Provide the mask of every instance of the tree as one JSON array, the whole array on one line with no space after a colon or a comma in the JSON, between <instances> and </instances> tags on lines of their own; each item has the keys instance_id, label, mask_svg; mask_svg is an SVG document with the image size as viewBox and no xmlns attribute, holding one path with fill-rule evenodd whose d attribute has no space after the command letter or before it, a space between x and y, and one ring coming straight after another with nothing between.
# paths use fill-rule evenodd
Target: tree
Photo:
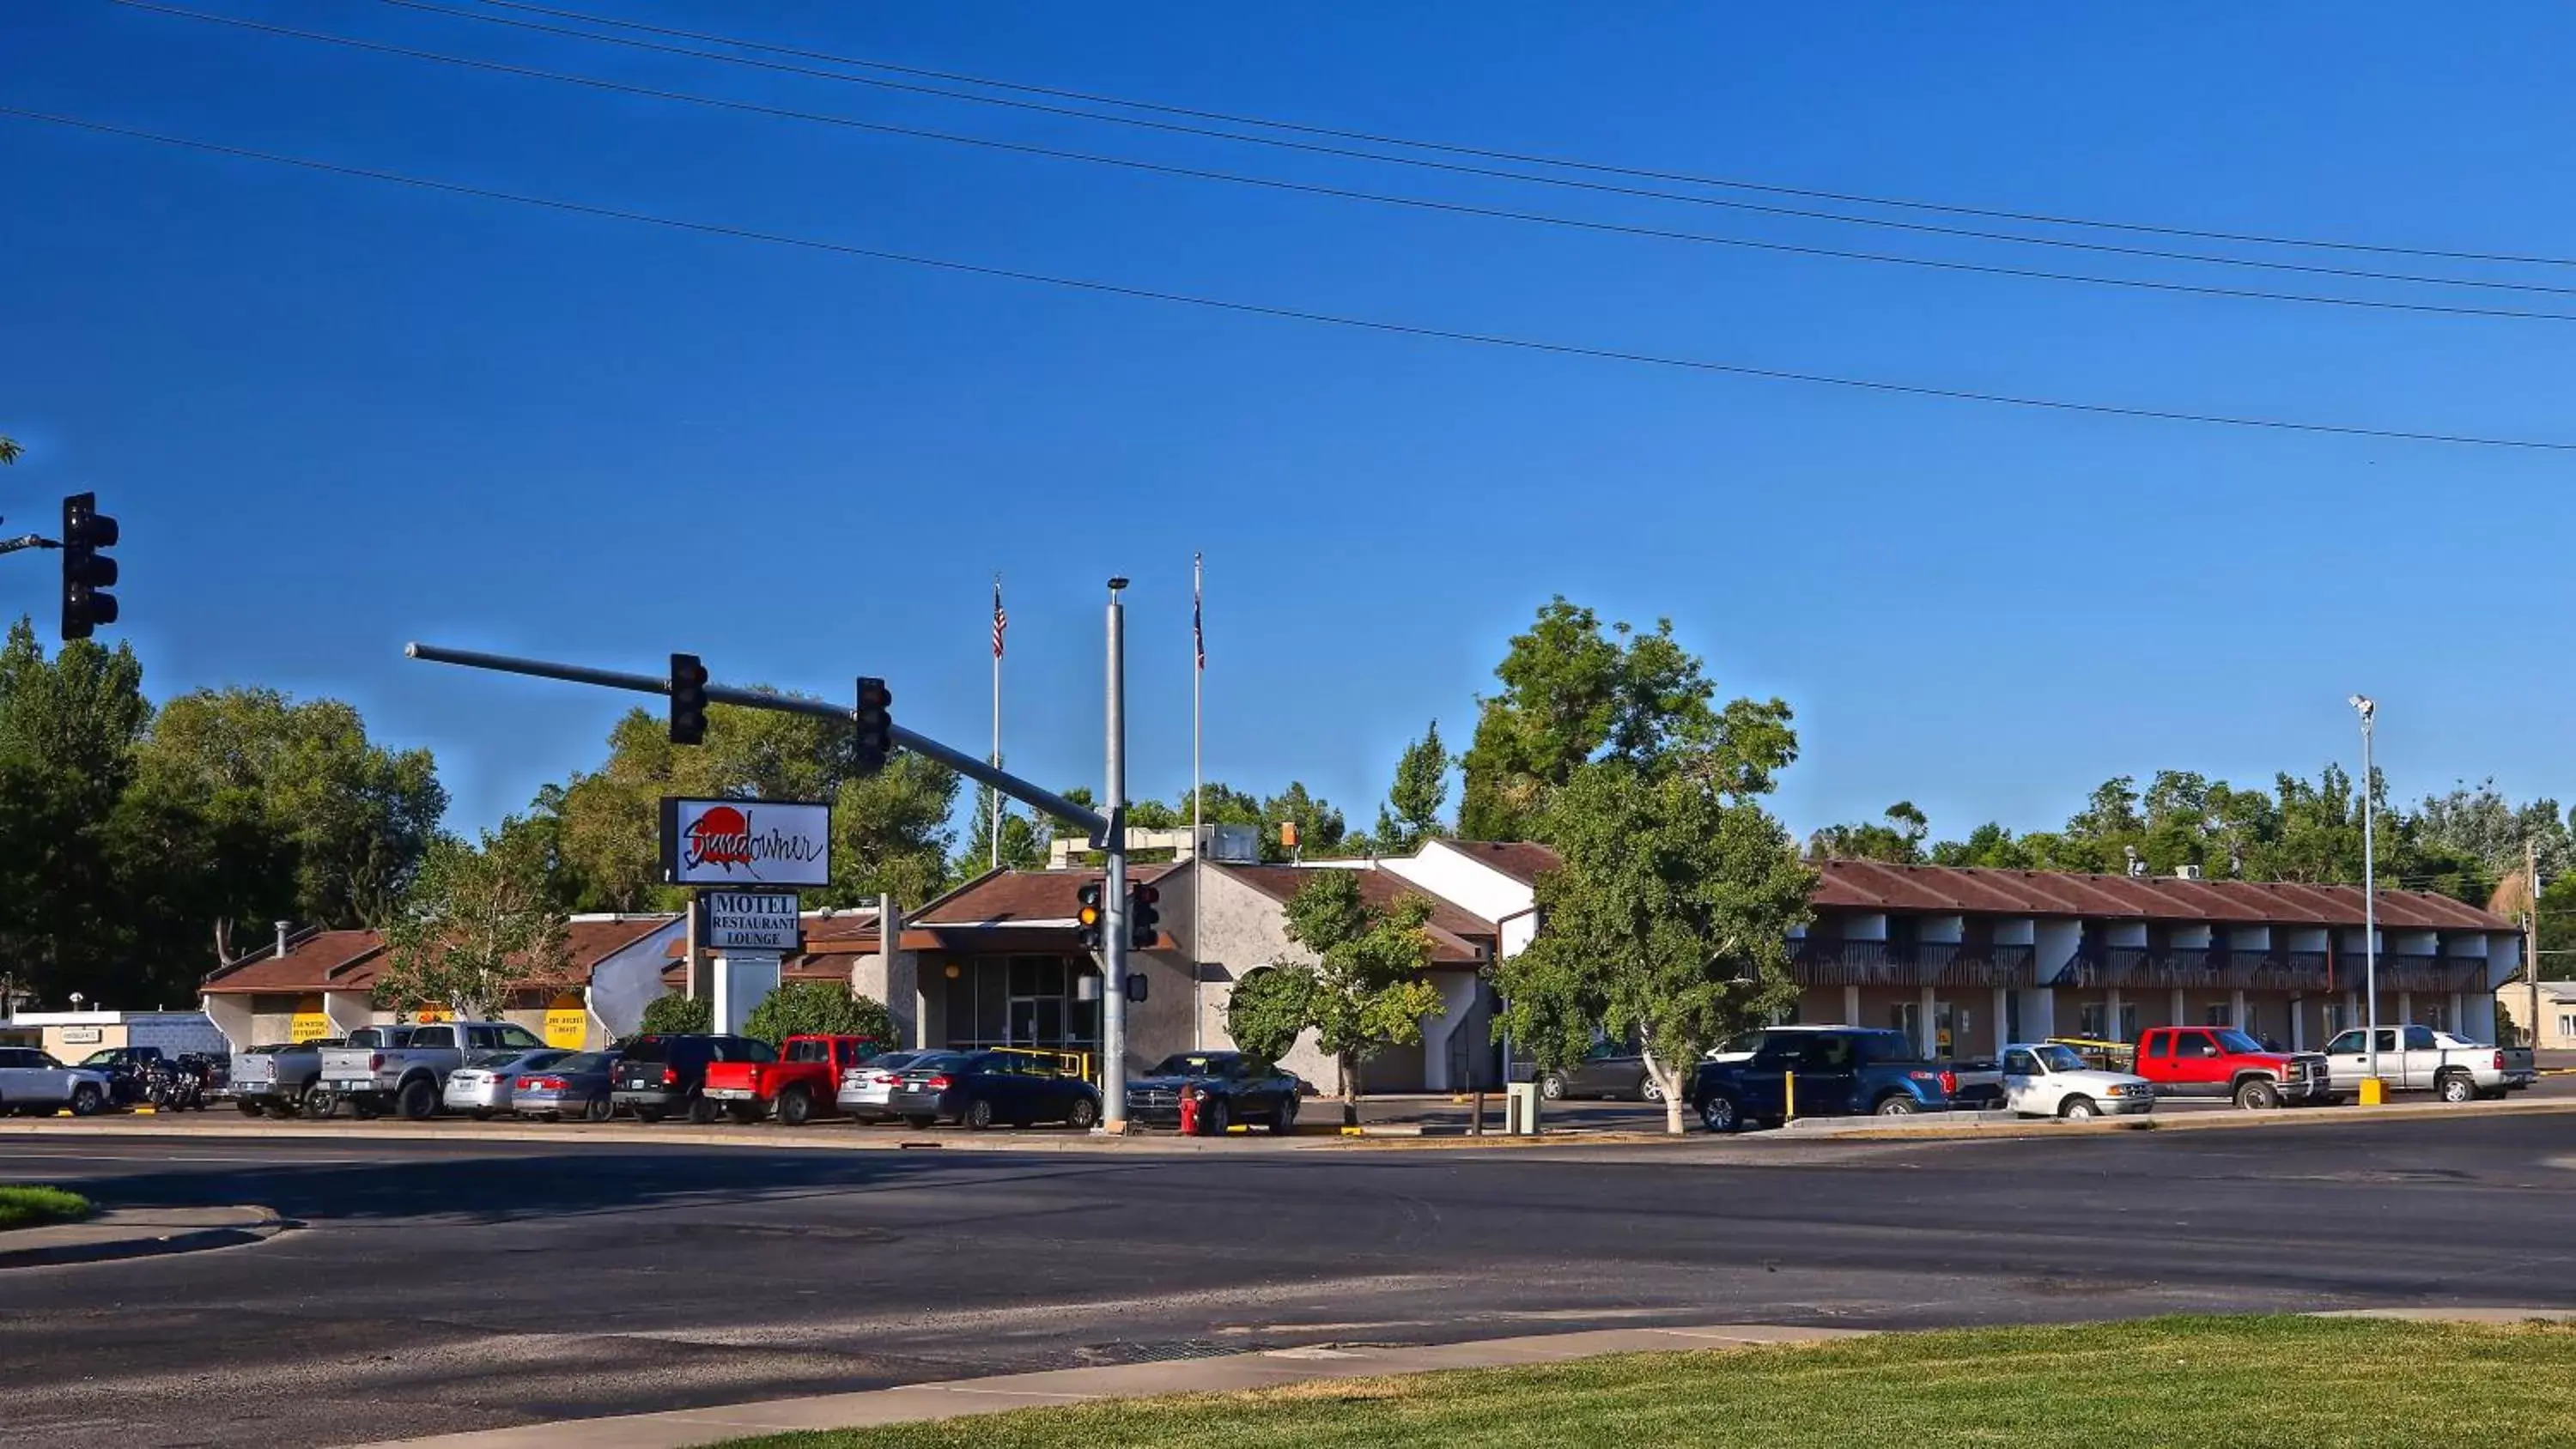
<instances>
[{"instance_id":1,"label":"tree","mask_svg":"<svg viewBox=\"0 0 2576 1449\"><path fill-rule=\"evenodd\" d=\"M1264 801L1261 810L1263 827L1262 856L1265 861L1282 862L1298 857L1329 857L1343 853L1347 827L1341 813L1320 797L1311 795L1302 782L1292 781L1285 791ZM1293 849L1282 843L1280 826L1294 825L1297 844Z\"/></svg>"},{"instance_id":2,"label":"tree","mask_svg":"<svg viewBox=\"0 0 2576 1449\"><path fill-rule=\"evenodd\" d=\"M1514 637L1496 673L1504 690L1479 702L1480 715L1471 746L1461 760L1464 784L1458 832L1467 839L1527 839L1539 833L1548 795L1564 785L1582 764L1607 756L1639 763L1676 746L1715 737L1719 724L1709 705L1714 692L1696 657L1680 648L1667 618L1646 634L1621 621L1604 629L1594 612L1557 597L1541 609L1530 632ZM1749 729L1766 718L1785 723L1787 708L1775 699L1766 705L1737 700L1738 729Z\"/></svg>"},{"instance_id":3,"label":"tree","mask_svg":"<svg viewBox=\"0 0 2576 1449\"><path fill-rule=\"evenodd\" d=\"M675 992L658 997L648 1004L641 1018L639 1033L649 1035L705 1034L713 1030L712 1000L705 997L692 998Z\"/></svg>"},{"instance_id":4,"label":"tree","mask_svg":"<svg viewBox=\"0 0 2576 1449\"><path fill-rule=\"evenodd\" d=\"M1424 737L1409 744L1399 757L1386 802L1379 809L1376 827L1368 843L1373 854L1402 855L1416 852L1423 840L1442 833L1441 815L1448 795L1448 774L1452 761L1439 734L1436 718L1428 725Z\"/></svg>"},{"instance_id":5,"label":"tree","mask_svg":"<svg viewBox=\"0 0 2576 1449\"><path fill-rule=\"evenodd\" d=\"M838 782L833 819L834 840L830 886L821 894L820 904L843 906L866 904L887 893L904 905L916 905L938 894L947 884L949 856L955 837L948 824L961 778L953 771L925 757L901 751L877 775L848 777Z\"/></svg>"},{"instance_id":6,"label":"tree","mask_svg":"<svg viewBox=\"0 0 2576 1449\"><path fill-rule=\"evenodd\" d=\"M1924 861L1923 842L1928 832L1928 818L1909 801L1899 801L1883 813L1887 824L1867 823L1837 825L1818 830L1810 838L1806 852L1811 859L1858 859L1900 864L1915 864Z\"/></svg>"},{"instance_id":7,"label":"tree","mask_svg":"<svg viewBox=\"0 0 2576 1449\"><path fill-rule=\"evenodd\" d=\"M1257 1026L1269 1045L1312 1028L1320 1048L1336 1061L1337 1087L1348 1114L1359 1090L1359 1066L1366 1056L1385 1047L1420 1043L1422 1018L1444 1011L1439 990L1423 976L1433 945L1423 926L1431 911L1428 898L1409 894L1387 907L1372 905L1363 896L1358 871L1315 870L1286 905L1286 934L1310 959L1283 956L1270 964L1271 975L1303 977L1299 986L1277 981L1256 989L1252 1010L1263 1010ZM1302 994L1304 1015L1291 1031L1277 1007Z\"/></svg>"},{"instance_id":8,"label":"tree","mask_svg":"<svg viewBox=\"0 0 2576 1449\"><path fill-rule=\"evenodd\" d=\"M744 1024L745 1033L778 1047L787 1036L813 1034L861 1036L891 1046L896 1042L895 1025L885 1004L853 992L844 982L819 980L786 981L759 1001Z\"/></svg>"},{"instance_id":9,"label":"tree","mask_svg":"<svg viewBox=\"0 0 2576 1449\"><path fill-rule=\"evenodd\" d=\"M516 989L552 989L575 983L565 920L554 901L542 854L542 837L528 832L521 821L510 818L475 844L447 835L435 839L397 909L382 926L388 961L372 992L377 1006L399 1010L425 1004L445 1004L464 1017L481 1018L496 1016Z\"/></svg>"},{"instance_id":10,"label":"tree","mask_svg":"<svg viewBox=\"0 0 2576 1449\"><path fill-rule=\"evenodd\" d=\"M147 988L192 988L195 972L176 972L136 956L134 922L119 898L123 885L108 851L107 821L132 778L132 747L151 713L141 691L142 669L128 645L108 649L90 641L67 642L48 660L29 621L21 618L0 643L0 958L42 1002L58 1002L75 989L99 1001L122 1000Z\"/></svg>"},{"instance_id":11,"label":"tree","mask_svg":"<svg viewBox=\"0 0 2576 1449\"><path fill-rule=\"evenodd\" d=\"M1240 1050L1258 1060L1275 1063L1283 1059L1313 1020L1313 972L1260 966L1246 973L1235 985L1227 1004L1227 1032Z\"/></svg>"},{"instance_id":12,"label":"tree","mask_svg":"<svg viewBox=\"0 0 2576 1449\"><path fill-rule=\"evenodd\" d=\"M1005 869L1035 869L1043 866L1047 857L1047 839L1039 822L1021 807L1005 801L1001 815L999 866ZM971 822L967 839L951 869L952 880L971 879L992 867L995 858L992 847L995 792L990 786L978 785L971 810Z\"/></svg>"},{"instance_id":13,"label":"tree","mask_svg":"<svg viewBox=\"0 0 2576 1449\"><path fill-rule=\"evenodd\" d=\"M0 465L14 465L23 454L23 447L7 435L0 435Z\"/></svg>"}]
</instances>

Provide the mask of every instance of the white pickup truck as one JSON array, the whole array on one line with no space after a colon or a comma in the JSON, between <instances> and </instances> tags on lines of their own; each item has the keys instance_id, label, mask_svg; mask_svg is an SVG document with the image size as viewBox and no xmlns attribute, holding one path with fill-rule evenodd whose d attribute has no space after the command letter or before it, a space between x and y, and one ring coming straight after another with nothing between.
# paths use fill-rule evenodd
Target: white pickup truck
<instances>
[{"instance_id":1,"label":"white pickup truck","mask_svg":"<svg viewBox=\"0 0 2576 1449\"><path fill-rule=\"evenodd\" d=\"M2078 1121L2104 1116L2142 1115L2153 1112L2156 1099L2153 1085L2147 1079L2127 1073L2094 1068L2073 1048L2057 1043L2007 1044L1998 1061L2003 1108L2025 1116L2046 1116Z\"/></svg>"},{"instance_id":2,"label":"white pickup truck","mask_svg":"<svg viewBox=\"0 0 2576 1449\"><path fill-rule=\"evenodd\" d=\"M2387 1091L2430 1091L2446 1102L2465 1102L2482 1097L2501 1097L2509 1090L2530 1086L2534 1073L2532 1053L2526 1048L2504 1048L2470 1042L2458 1036L2419 1025L2378 1028L2377 1074ZM2325 1048L2332 1091L2338 1096L2357 1094L2361 1082L2370 1075L2367 1028L2355 1028L2336 1035Z\"/></svg>"}]
</instances>

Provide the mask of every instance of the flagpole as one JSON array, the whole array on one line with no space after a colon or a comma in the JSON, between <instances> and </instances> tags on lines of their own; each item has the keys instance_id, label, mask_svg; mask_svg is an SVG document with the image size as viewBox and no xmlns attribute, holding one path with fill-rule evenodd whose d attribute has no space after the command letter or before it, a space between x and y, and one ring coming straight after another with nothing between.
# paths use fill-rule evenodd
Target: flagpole
<instances>
[{"instance_id":1,"label":"flagpole","mask_svg":"<svg viewBox=\"0 0 2576 1449\"><path fill-rule=\"evenodd\" d=\"M1001 707L1004 616L1001 599L1001 575L997 572L994 577L994 625L992 659L992 741L989 762L998 771L1001 763ZM1002 826L1003 797L999 791L991 791L992 805L989 821L989 869L999 869Z\"/></svg>"},{"instance_id":2,"label":"flagpole","mask_svg":"<svg viewBox=\"0 0 2576 1449\"><path fill-rule=\"evenodd\" d=\"M1194 647L1193 698L1193 856L1192 900L1193 990L1193 1049L1203 1049L1204 1014L1203 1007L1204 975L1202 922L1204 891L1203 863L1206 843L1203 822L1203 696L1204 654L1201 606L1203 555L1193 553L1193 623Z\"/></svg>"}]
</instances>

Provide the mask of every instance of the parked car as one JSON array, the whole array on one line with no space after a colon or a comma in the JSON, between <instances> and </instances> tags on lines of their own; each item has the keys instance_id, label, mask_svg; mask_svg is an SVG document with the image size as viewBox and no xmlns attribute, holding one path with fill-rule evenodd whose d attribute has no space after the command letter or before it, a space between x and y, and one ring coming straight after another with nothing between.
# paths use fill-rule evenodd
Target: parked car
<instances>
[{"instance_id":1,"label":"parked car","mask_svg":"<svg viewBox=\"0 0 2576 1449\"><path fill-rule=\"evenodd\" d=\"M481 1057L449 1074L441 1092L442 1103L446 1110L468 1112L480 1121L511 1110L514 1084L520 1073L542 1070L574 1053L563 1049L547 1048L534 1051L508 1051Z\"/></svg>"},{"instance_id":2,"label":"parked car","mask_svg":"<svg viewBox=\"0 0 2576 1449\"><path fill-rule=\"evenodd\" d=\"M570 1053L533 1072L523 1067L513 1082L509 1109L516 1114L554 1122L571 1115L591 1123L608 1122L615 1110L613 1072L620 1055L613 1051Z\"/></svg>"},{"instance_id":3,"label":"parked car","mask_svg":"<svg viewBox=\"0 0 2576 1449\"><path fill-rule=\"evenodd\" d=\"M2533 1075L2530 1051L2477 1044L2419 1025L2378 1028L2377 1074L2385 1090L2395 1092L2434 1092L2442 1101L2458 1103L2485 1097L2502 1097L2517 1084L2528 1085ZM2332 1090L2339 1095L2353 1095L2370 1073L2368 1028L2355 1028L2336 1035L2325 1048Z\"/></svg>"},{"instance_id":4,"label":"parked car","mask_svg":"<svg viewBox=\"0 0 2576 1449\"><path fill-rule=\"evenodd\" d=\"M2154 1027L2142 1032L2132 1056L2132 1070L2152 1083L2158 1096L2233 1098L2239 1107L2251 1110L2271 1109L2285 1102L2312 1103L2330 1101L2333 1090L2325 1055L2272 1051L2244 1031L2222 1027Z\"/></svg>"},{"instance_id":5,"label":"parked car","mask_svg":"<svg viewBox=\"0 0 2576 1449\"><path fill-rule=\"evenodd\" d=\"M1145 1126L1177 1127L1181 1119L1181 1102L1195 1094L1198 1129L1208 1135L1221 1135L1231 1123L1266 1126L1273 1134L1284 1134L1293 1127L1299 1104L1299 1080L1272 1065L1233 1050L1176 1053L1128 1084L1127 1106L1130 1120Z\"/></svg>"},{"instance_id":6,"label":"parked car","mask_svg":"<svg viewBox=\"0 0 2576 1449\"><path fill-rule=\"evenodd\" d=\"M783 1124L801 1126L818 1110L828 1115L837 1112L837 1088L845 1073L883 1053L885 1044L873 1038L848 1035L806 1034L785 1037L774 1061L718 1060L705 1067L703 1096L719 1104L739 1122L749 1123L774 1112Z\"/></svg>"},{"instance_id":7,"label":"parked car","mask_svg":"<svg viewBox=\"0 0 2576 1449\"><path fill-rule=\"evenodd\" d=\"M1915 1043L1901 1031L1832 1027L1769 1036L1753 1055L1741 1061L1701 1062L1693 1079L1690 1103L1710 1132L1735 1132L1758 1123L1778 1124L1796 1115L1900 1115L1949 1109L1958 1084L1955 1070L1922 1058ZM1790 1101L1790 1074L1794 1074L1794 1104Z\"/></svg>"},{"instance_id":8,"label":"parked car","mask_svg":"<svg viewBox=\"0 0 2576 1449\"><path fill-rule=\"evenodd\" d=\"M2000 1095L2003 1108L2022 1115L2059 1117L2081 1121L2104 1115L2139 1115L2152 1112L2156 1099L2153 1083L2137 1075L2094 1068L2072 1047L2049 1043L2009 1043L2000 1055Z\"/></svg>"},{"instance_id":9,"label":"parked car","mask_svg":"<svg viewBox=\"0 0 2576 1449\"><path fill-rule=\"evenodd\" d=\"M267 1114L285 1117L302 1114L318 1117L330 1116L333 1105L328 1090L317 1090L323 1048L346 1045L344 1039L336 1038L298 1043L257 1045L232 1055L230 1074L231 1090L238 1110L249 1117Z\"/></svg>"},{"instance_id":10,"label":"parked car","mask_svg":"<svg viewBox=\"0 0 2576 1449\"><path fill-rule=\"evenodd\" d=\"M915 1051L888 1052L842 1072L835 1099L839 1112L863 1123L878 1123L893 1119L887 1102L902 1070L930 1053Z\"/></svg>"},{"instance_id":11,"label":"parked car","mask_svg":"<svg viewBox=\"0 0 2576 1449\"><path fill-rule=\"evenodd\" d=\"M1040 1122L1062 1122L1084 1131L1099 1122L1100 1094L1087 1081L1058 1073L1047 1059L1031 1054L996 1050L932 1054L906 1067L889 1095L888 1110L916 1128L927 1128L941 1121L953 1121L978 1131L999 1124L1025 1126Z\"/></svg>"},{"instance_id":12,"label":"parked car","mask_svg":"<svg viewBox=\"0 0 2576 1449\"><path fill-rule=\"evenodd\" d=\"M0 1047L0 1113L71 1111L76 1116L93 1116L111 1105L110 1078L104 1071L65 1066L45 1051L32 1047Z\"/></svg>"},{"instance_id":13,"label":"parked car","mask_svg":"<svg viewBox=\"0 0 2576 1449\"><path fill-rule=\"evenodd\" d=\"M1643 1056L1634 1048L1607 1041L1595 1043L1580 1060L1564 1068L1542 1072L1536 1081L1542 1097L1552 1100L1571 1098L1618 1098L1660 1102L1662 1093L1646 1071Z\"/></svg>"},{"instance_id":14,"label":"parked car","mask_svg":"<svg viewBox=\"0 0 2576 1449\"><path fill-rule=\"evenodd\" d=\"M717 1061L774 1062L777 1054L767 1042L746 1036L709 1034L641 1035L622 1044L613 1076L613 1105L630 1110L642 1121L653 1124L676 1112L701 1125L715 1121L719 1104L702 1094L706 1069Z\"/></svg>"},{"instance_id":15,"label":"parked car","mask_svg":"<svg viewBox=\"0 0 2576 1449\"><path fill-rule=\"evenodd\" d=\"M406 1026L367 1027L351 1033L348 1045L323 1050L321 1081L359 1117L368 1119L392 1110L408 1120L426 1120L440 1109L444 1084L452 1073L481 1056L505 1050L542 1050L546 1043L513 1022L432 1022Z\"/></svg>"}]
</instances>

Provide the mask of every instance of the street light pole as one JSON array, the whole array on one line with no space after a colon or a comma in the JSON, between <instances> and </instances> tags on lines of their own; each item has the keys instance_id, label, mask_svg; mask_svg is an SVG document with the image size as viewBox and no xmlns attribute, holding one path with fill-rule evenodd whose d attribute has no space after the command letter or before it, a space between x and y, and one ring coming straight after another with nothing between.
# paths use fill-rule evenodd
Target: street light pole
<instances>
[{"instance_id":1,"label":"street light pole","mask_svg":"<svg viewBox=\"0 0 2576 1449\"><path fill-rule=\"evenodd\" d=\"M1129 936L1128 879L1125 833L1124 640L1123 604L1120 595L1129 580L1119 577L1109 580L1106 631L1106 743L1102 807L1109 820L1103 835L1105 858L1102 933L1101 1048L1102 1131L1114 1135L1125 1133L1127 1125L1125 1066Z\"/></svg>"},{"instance_id":2,"label":"street light pole","mask_svg":"<svg viewBox=\"0 0 2576 1449\"><path fill-rule=\"evenodd\" d=\"M2366 1016L2366 1077L2373 1085L2367 1089L2374 1098L2380 1095L2378 1051L2378 999L2376 985L2375 864L2375 776L2374 745L2375 701L2366 696L2355 694L2348 701L2359 715L2364 753L2364 776L2362 792L2365 857L2365 946L2367 1007Z\"/></svg>"}]
</instances>

